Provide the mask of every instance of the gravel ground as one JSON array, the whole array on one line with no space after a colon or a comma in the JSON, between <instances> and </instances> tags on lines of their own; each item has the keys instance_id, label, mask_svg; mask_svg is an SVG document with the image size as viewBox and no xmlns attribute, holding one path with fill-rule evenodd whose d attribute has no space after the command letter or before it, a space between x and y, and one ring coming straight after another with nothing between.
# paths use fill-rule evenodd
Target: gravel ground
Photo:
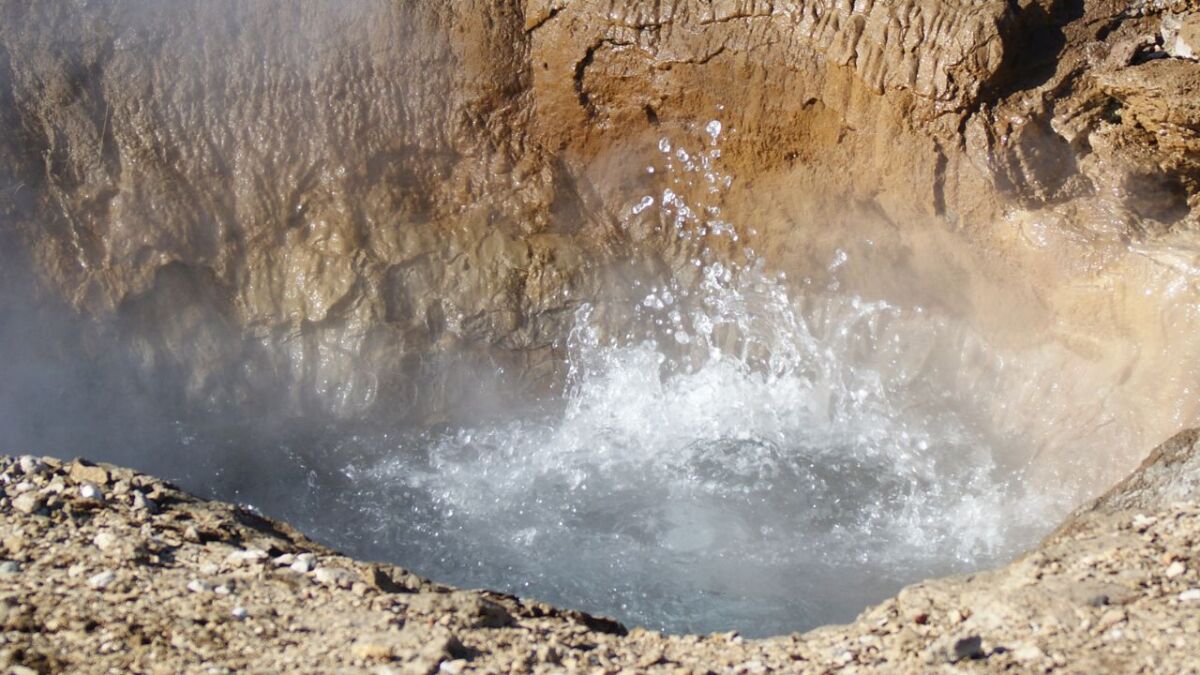
<instances>
[{"instance_id":1,"label":"gravel ground","mask_svg":"<svg viewBox=\"0 0 1200 675\"><path fill-rule=\"evenodd\" d=\"M12 672L370 672L374 673L551 672L907 672L1200 672L1200 502L1191 500L1144 510L1083 510L1038 549L998 571L921 583L866 611L853 624L765 640L745 640L735 634L667 636L501 594L446 588L392 566L351 560L309 540L291 528L232 505L197 499L155 478L111 466L46 458L1 458L0 664Z\"/></svg>"}]
</instances>

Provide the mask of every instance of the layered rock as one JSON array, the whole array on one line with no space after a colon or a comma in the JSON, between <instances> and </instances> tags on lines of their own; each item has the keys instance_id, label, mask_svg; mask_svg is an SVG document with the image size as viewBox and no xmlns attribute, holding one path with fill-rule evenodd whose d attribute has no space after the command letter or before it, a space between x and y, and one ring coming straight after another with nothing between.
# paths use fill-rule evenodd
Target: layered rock
<instances>
[{"instance_id":1,"label":"layered rock","mask_svg":"<svg viewBox=\"0 0 1200 675\"><path fill-rule=\"evenodd\" d=\"M878 242L882 267L901 265L903 274L864 274L858 285L869 294L893 287L1003 329L1007 325L1093 353L1118 375L1138 359L1094 335L1157 333L1140 318L1146 301L1129 298L1100 320L1095 310L1112 292L1081 290L1132 241L1159 262L1187 266L1198 194L1196 79L1200 66L1179 49L1183 4L905 1L856 3L741 0L615 3L598 0L452 3L325 2L272 6L238 2L172 4L119 0L77 5L10 1L0 6L0 112L7 130L0 142L6 223L20 234L46 287L120 334L139 368L193 400L358 418L381 406L395 419L444 420L456 406L482 402L483 378L508 395L552 390L563 377L563 341L582 302L601 305L600 321L619 330L632 280L686 274L692 250L663 235L658 218L630 218L630 205L662 188L664 178L644 171L660 140L693 141L709 119L723 122L722 171L736 178L722 205L772 267L801 275L819 273L834 248ZM1060 236L1048 249L1019 240L1046 220ZM1148 274L1122 268L1111 276Z\"/></svg>"}]
</instances>

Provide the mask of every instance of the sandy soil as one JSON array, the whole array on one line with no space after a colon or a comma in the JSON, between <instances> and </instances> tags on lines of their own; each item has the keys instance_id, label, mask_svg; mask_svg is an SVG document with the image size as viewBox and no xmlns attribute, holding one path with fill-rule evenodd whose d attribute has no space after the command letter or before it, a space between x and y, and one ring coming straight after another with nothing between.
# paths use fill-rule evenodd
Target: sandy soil
<instances>
[{"instance_id":1,"label":"sandy soil","mask_svg":"<svg viewBox=\"0 0 1200 675\"><path fill-rule=\"evenodd\" d=\"M459 591L419 578L397 567L352 560L309 540L295 530L232 505L197 499L159 480L124 468L22 456L1 459L0 532L5 560L0 565L0 663L11 672L371 672L375 673L542 672L934 672L1131 672L1200 672L1200 502L1196 496L1166 505L1143 499L1136 510L1110 510L1113 495L1082 511L1039 548L1001 570L919 584L864 612L854 624L764 640L745 640L735 634L666 636L532 601L484 591Z\"/></svg>"}]
</instances>

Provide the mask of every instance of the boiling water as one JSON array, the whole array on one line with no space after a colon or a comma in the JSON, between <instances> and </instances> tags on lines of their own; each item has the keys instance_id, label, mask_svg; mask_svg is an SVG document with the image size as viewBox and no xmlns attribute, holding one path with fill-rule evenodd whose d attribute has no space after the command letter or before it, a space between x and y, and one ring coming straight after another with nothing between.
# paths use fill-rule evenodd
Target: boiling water
<instances>
[{"instance_id":1,"label":"boiling water","mask_svg":"<svg viewBox=\"0 0 1200 675\"><path fill-rule=\"evenodd\" d=\"M289 454L306 471L308 491L284 516L361 555L386 558L450 584L504 590L669 631L701 632L736 629L750 635L781 634L848 619L912 581L998 563L1033 542L1065 511L1074 494L1035 494L1022 478L1032 447L998 425L996 402L1030 379L965 326L920 307L870 302L839 290L838 271L854 262L839 251L822 282L788 284L750 250L739 251L739 263L721 262L708 250L715 237L734 244L739 236L704 195L717 195L728 180L715 171L717 127L708 127L715 143L696 154L662 143L669 187L632 203L630 228L649 215L654 235L677 239L693 254L691 277L641 285L633 328L613 339L594 320L594 307L581 305L567 345L572 373L563 399L541 414L435 431L339 435L336 431ZM699 185L699 203L689 204L680 194Z\"/></svg>"},{"instance_id":2,"label":"boiling water","mask_svg":"<svg viewBox=\"0 0 1200 675\"><path fill-rule=\"evenodd\" d=\"M1015 353L997 349L964 322L921 306L860 298L848 290L842 276L861 262L839 250L813 278L785 279L751 249L739 228L721 219L720 198L731 179L718 172L720 125L710 124L702 147L688 151L664 138L659 161L645 173L659 184L630 200L625 225L632 240L675 252L682 264L663 278L633 282L633 301L602 299L579 307L571 334L562 338L571 371L564 391L537 411L456 428L397 430L382 422L369 432L338 426L316 431L229 418L182 421L163 436L152 410L71 409L56 392L75 390L70 379L47 378L49 423L25 437L71 449L180 480L188 489L257 507L350 554L395 562L444 583L507 591L668 631L738 630L748 635L781 634L848 619L912 581L998 564L1033 543L1095 484L1096 462L1047 479L1030 480L1040 452L1065 448L1082 457L1128 424L1111 410L1128 408L1070 354L1051 346ZM614 302L633 319L614 327Z\"/></svg>"}]
</instances>

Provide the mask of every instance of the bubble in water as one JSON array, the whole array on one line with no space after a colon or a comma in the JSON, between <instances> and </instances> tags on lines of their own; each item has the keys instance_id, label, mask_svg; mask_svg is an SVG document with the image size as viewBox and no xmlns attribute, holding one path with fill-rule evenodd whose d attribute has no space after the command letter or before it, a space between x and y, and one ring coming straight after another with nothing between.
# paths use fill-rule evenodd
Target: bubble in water
<instances>
[{"instance_id":1,"label":"bubble in water","mask_svg":"<svg viewBox=\"0 0 1200 675\"><path fill-rule=\"evenodd\" d=\"M655 204L655 199L651 196L644 196L632 209L632 213L636 215L640 214Z\"/></svg>"},{"instance_id":2,"label":"bubble in water","mask_svg":"<svg viewBox=\"0 0 1200 675\"><path fill-rule=\"evenodd\" d=\"M717 143L722 130L722 123L717 120L711 120L706 126L706 131L711 139L712 143Z\"/></svg>"}]
</instances>

